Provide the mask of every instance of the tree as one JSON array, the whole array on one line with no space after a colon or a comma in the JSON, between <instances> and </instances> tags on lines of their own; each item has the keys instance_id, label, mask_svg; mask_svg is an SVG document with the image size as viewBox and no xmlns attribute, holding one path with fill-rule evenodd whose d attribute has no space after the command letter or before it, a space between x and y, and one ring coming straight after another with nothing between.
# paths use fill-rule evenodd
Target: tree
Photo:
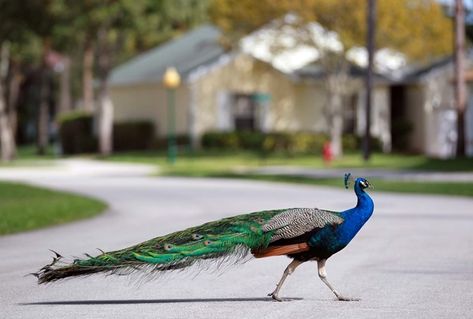
<instances>
[{"instance_id":1,"label":"tree","mask_svg":"<svg viewBox=\"0 0 473 319\"><path fill-rule=\"evenodd\" d=\"M343 102L347 86L349 64L345 57L350 48L364 46L366 37L366 0L348 0L344 1L322 0L279 1L263 0L258 1L244 0L213 0L211 4L211 17L227 34L230 42L235 43L240 36L248 33L272 20L280 18L288 12L294 12L299 18L298 24L292 26L300 31L294 33L299 44L312 46L321 53L319 63L326 73L327 102L326 113L332 145L335 154L341 154L341 145ZM436 1L412 0L378 0L376 44L378 48L390 48L402 52L412 61L425 61L435 57L451 53L451 21L443 15L440 5ZM312 20L318 22L328 31L335 31L342 44L341 50L326 50L311 37Z\"/></svg>"},{"instance_id":2,"label":"tree","mask_svg":"<svg viewBox=\"0 0 473 319\"><path fill-rule=\"evenodd\" d=\"M1 155L2 161L10 161L15 157L16 153L15 133L16 129L16 102L18 97L19 85L19 61L12 57L11 51L14 51L16 57L21 57L27 55L32 52L29 48L34 45L34 37L30 31L30 22L35 21L33 13L37 14L41 11L36 11L37 7L33 5L24 9L25 1L16 1L0 0L0 137Z\"/></svg>"},{"instance_id":3,"label":"tree","mask_svg":"<svg viewBox=\"0 0 473 319\"><path fill-rule=\"evenodd\" d=\"M94 0L86 1L63 0L70 11L69 18L84 48L83 83L84 101L85 105L90 105L92 81L93 77L92 73L94 61L94 55L96 59L96 70L99 82L98 89L98 128L99 150L102 155L109 155L112 151L113 104L109 94L108 77L113 66L139 51L146 49L160 42L167 40L178 32L181 32L205 19L206 15L207 1L189 0L181 0L177 1L169 0L160 1L144 0L138 1L116 0ZM95 55L90 52L95 50Z\"/></svg>"}]
</instances>

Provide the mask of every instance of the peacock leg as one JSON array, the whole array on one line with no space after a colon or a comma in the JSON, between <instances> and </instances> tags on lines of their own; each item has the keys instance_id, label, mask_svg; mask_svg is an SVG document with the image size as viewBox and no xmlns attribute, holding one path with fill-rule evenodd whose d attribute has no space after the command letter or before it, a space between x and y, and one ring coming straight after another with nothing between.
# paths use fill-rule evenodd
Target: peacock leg
<instances>
[{"instance_id":1,"label":"peacock leg","mask_svg":"<svg viewBox=\"0 0 473 319\"><path fill-rule=\"evenodd\" d=\"M336 290L333 287L328 281L327 279L327 275L325 267L326 259L322 259L324 260L319 260L317 265L318 267L318 273L319 277L329 288L335 295L339 301L358 301L361 299L353 298L348 298L343 296Z\"/></svg>"},{"instance_id":2,"label":"peacock leg","mask_svg":"<svg viewBox=\"0 0 473 319\"><path fill-rule=\"evenodd\" d=\"M271 296L274 300L278 301L282 301L282 300L278 295L281 288L284 282L288 275L292 274L299 265L303 263L304 262L294 259L287 267L284 272L282 277L278 283L277 284L276 288L273 292L268 294L268 296Z\"/></svg>"}]
</instances>

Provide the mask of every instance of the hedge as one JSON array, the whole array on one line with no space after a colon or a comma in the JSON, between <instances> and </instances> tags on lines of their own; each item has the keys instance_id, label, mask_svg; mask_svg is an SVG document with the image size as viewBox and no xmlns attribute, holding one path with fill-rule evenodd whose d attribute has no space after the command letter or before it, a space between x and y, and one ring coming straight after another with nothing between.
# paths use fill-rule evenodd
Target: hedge
<instances>
[{"instance_id":1,"label":"hedge","mask_svg":"<svg viewBox=\"0 0 473 319\"><path fill-rule=\"evenodd\" d=\"M268 133L241 131L228 132L210 131L203 135L201 140L203 148L214 149L252 150L259 151L266 153L275 152L279 152L291 154L321 154L323 146L329 139L328 135L323 133L303 132L296 132L292 133L286 132L272 132ZM342 142L344 151L356 151L361 148L362 138L352 134L343 135ZM377 139L372 137L371 144L374 150L381 151L381 142Z\"/></svg>"},{"instance_id":2,"label":"hedge","mask_svg":"<svg viewBox=\"0 0 473 319\"><path fill-rule=\"evenodd\" d=\"M82 111L74 111L62 115L58 118L59 128L59 136L63 154L70 154L91 153L97 151L97 141L93 134L94 120L93 114Z\"/></svg>"},{"instance_id":3,"label":"hedge","mask_svg":"<svg viewBox=\"0 0 473 319\"><path fill-rule=\"evenodd\" d=\"M67 155L86 153L93 153L97 151L97 138L94 133L94 118L93 114L82 111L73 111L61 115L58 119L59 127L59 135L63 153ZM124 122L114 123L113 128L113 149L117 151L146 150L150 149L154 146L155 136L155 131L154 124L150 121L128 121Z\"/></svg>"},{"instance_id":4,"label":"hedge","mask_svg":"<svg viewBox=\"0 0 473 319\"><path fill-rule=\"evenodd\" d=\"M278 132L267 133L242 131L243 132L207 132L202 137L202 145L204 148L223 149L231 149L254 150L265 152L307 153L314 153L318 154L321 152L323 145L328 139L327 135L320 133L312 133L300 132L296 133Z\"/></svg>"},{"instance_id":5,"label":"hedge","mask_svg":"<svg viewBox=\"0 0 473 319\"><path fill-rule=\"evenodd\" d=\"M154 124L150 121L128 121L124 122L115 123L113 127L113 147L115 151L145 150L152 149L155 135L155 129Z\"/></svg>"}]
</instances>

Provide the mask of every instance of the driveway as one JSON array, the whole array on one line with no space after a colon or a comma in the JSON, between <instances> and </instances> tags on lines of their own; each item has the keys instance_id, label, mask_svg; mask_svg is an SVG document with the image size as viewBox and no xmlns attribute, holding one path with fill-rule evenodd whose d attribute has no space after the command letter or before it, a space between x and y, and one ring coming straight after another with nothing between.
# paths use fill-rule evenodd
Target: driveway
<instances>
[{"instance_id":1,"label":"driveway","mask_svg":"<svg viewBox=\"0 0 473 319\"><path fill-rule=\"evenodd\" d=\"M0 237L0 318L272 318L472 318L473 292L473 200L464 198L372 193L376 207L372 218L348 247L330 259L327 264L328 278L337 289L346 295L361 298L360 302L338 302L318 278L315 263L305 263L291 276L280 294L293 300L281 303L273 302L265 295L273 289L289 260L283 257L254 260L242 265L226 267L225 271L177 273L151 281L140 277L96 276L74 279L46 286L38 286L33 276L24 276L50 262L52 254L47 249L53 249L66 256L79 256L83 253L97 254L96 248L111 250L122 248L169 232L238 213L285 207L318 207L341 210L354 206L356 200L352 191L319 187L238 180L147 177L153 168L144 166L98 164L103 166L99 169L93 161L75 161L48 168L34 169L14 168L0 169L0 179L19 180L56 189L66 190L97 197L109 203L110 210L99 217L63 226L9 236ZM68 165L75 167L76 173L72 173Z\"/></svg>"}]
</instances>

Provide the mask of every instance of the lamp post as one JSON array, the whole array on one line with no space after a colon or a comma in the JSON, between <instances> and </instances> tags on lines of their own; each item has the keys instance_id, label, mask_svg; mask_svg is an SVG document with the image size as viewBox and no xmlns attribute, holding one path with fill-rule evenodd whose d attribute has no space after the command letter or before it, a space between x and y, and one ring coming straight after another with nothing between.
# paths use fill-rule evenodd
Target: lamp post
<instances>
[{"instance_id":1,"label":"lamp post","mask_svg":"<svg viewBox=\"0 0 473 319\"><path fill-rule=\"evenodd\" d=\"M181 81L180 76L176 69L174 67L170 67L166 69L163 78L163 82L164 86L167 90L167 103L168 107L167 111L168 135L168 159L169 163L174 164L176 160L177 153L176 144L176 125L175 102L175 92Z\"/></svg>"}]
</instances>

